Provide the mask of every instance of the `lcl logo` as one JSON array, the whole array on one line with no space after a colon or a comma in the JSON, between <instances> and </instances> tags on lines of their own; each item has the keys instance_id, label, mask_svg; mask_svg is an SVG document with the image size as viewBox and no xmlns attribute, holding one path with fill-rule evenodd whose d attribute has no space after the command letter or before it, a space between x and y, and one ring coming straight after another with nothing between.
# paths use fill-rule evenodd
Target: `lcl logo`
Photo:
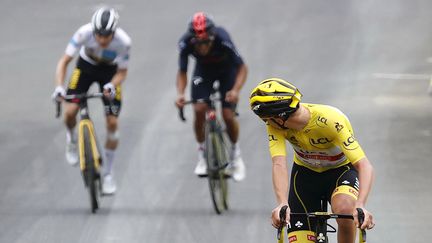
<instances>
[{"instance_id":1,"label":"lcl logo","mask_svg":"<svg viewBox=\"0 0 432 243\"><path fill-rule=\"evenodd\" d=\"M312 138L310 139L311 143L315 145L322 144L330 143L331 142L328 138L324 137L325 138L319 138L316 140Z\"/></svg>"},{"instance_id":2,"label":"lcl logo","mask_svg":"<svg viewBox=\"0 0 432 243\"><path fill-rule=\"evenodd\" d=\"M349 147L351 144L355 142L355 138L351 135L347 140L343 142L343 143L345 147Z\"/></svg>"},{"instance_id":3,"label":"lcl logo","mask_svg":"<svg viewBox=\"0 0 432 243\"><path fill-rule=\"evenodd\" d=\"M327 118L319 116L317 120L320 122L325 124L326 126L327 124Z\"/></svg>"},{"instance_id":4,"label":"lcl logo","mask_svg":"<svg viewBox=\"0 0 432 243\"><path fill-rule=\"evenodd\" d=\"M277 140L274 135L268 135L269 142L270 141L277 141Z\"/></svg>"}]
</instances>

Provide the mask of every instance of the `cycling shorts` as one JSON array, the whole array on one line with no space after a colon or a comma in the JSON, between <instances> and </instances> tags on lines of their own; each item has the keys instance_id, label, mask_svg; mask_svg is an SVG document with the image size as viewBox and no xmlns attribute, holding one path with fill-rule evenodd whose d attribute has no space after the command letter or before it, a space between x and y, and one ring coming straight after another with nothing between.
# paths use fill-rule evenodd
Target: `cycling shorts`
<instances>
[{"instance_id":1,"label":"cycling shorts","mask_svg":"<svg viewBox=\"0 0 432 243\"><path fill-rule=\"evenodd\" d=\"M200 65L196 65L192 79L191 92L192 100L195 104L199 100L208 100L213 90L213 83L217 80L220 82L219 91L221 95L222 106L225 108L232 108L233 104L225 102L225 96L227 92L233 88L237 74L239 68L220 68L221 70L215 71L213 67L213 69L207 68Z\"/></svg>"},{"instance_id":2,"label":"cycling shorts","mask_svg":"<svg viewBox=\"0 0 432 243\"><path fill-rule=\"evenodd\" d=\"M321 206L321 200L324 199L330 203L332 196L341 193L351 196L357 199L359 187L358 173L351 163L346 165L319 173L297 164L293 163L288 201L292 213L301 213L322 211ZM299 231L315 231L316 224L315 224L314 220L309 220L306 218L294 218L292 217L290 222L291 224L291 228L288 232Z\"/></svg>"},{"instance_id":3,"label":"cycling shorts","mask_svg":"<svg viewBox=\"0 0 432 243\"><path fill-rule=\"evenodd\" d=\"M106 83L110 82L117 71L117 65L94 65L89 63L80 57L77 62L76 68L74 69L69 82L67 90L67 95L86 93L94 82L97 82L99 86L99 90L102 92L103 87ZM111 103L106 99L102 99L104 104L105 112L106 115L111 115L118 116L120 112L121 106L121 87L120 85L116 87L116 95L114 99ZM73 101L67 100L69 102Z\"/></svg>"}]
</instances>

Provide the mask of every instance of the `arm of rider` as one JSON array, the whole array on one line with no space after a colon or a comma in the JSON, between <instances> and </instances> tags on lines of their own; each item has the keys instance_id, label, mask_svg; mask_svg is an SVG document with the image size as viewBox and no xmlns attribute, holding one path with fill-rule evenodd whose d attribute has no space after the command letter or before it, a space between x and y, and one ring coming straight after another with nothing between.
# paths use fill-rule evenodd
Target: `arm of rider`
<instances>
[{"instance_id":1,"label":"arm of rider","mask_svg":"<svg viewBox=\"0 0 432 243\"><path fill-rule=\"evenodd\" d=\"M364 223L360 226L361 229L372 229L375 225L374 221L373 216L370 212L365 209L367 198L371 189L374 178L374 169L367 157L365 157L353 164L355 168L358 172L360 185L359 196L356 202L355 208L362 208L364 212L365 216ZM359 223L357 218L358 214L356 209L354 209L353 214L356 227L359 227Z\"/></svg>"},{"instance_id":2,"label":"arm of rider","mask_svg":"<svg viewBox=\"0 0 432 243\"><path fill-rule=\"evenodd\" d=\"M187 84L187 73L183 71L179 70L177 74L176 86L177 88L177 97L175 103L178 108L182 108L184 106L185 102L185 95L184 95Z\"/></svg>"},{"instance_id":3,"label":"arm of rider","mask_svg":"<svg viewBox=\"0 0 432 243\"><path fill-rule=\"evenodd\" d=\"M66 93L64 88L63 86L68 64L70 63L73 58L73 57L70 56L65 54L59 60L56 67L55 79L55 83L56 87L52 95L52 99L58 102L62 100L62 97L64 97Z\"/></svg>"},{"instance_id":4,"label":"arm of rider","mask_svg":"<svg viewBox=\"0 0 432 243\"><path fill-rule=\"evenodd\" d=\"M127 69L118 69L115 75L112 77L111 82L107 83L103 86L103 92L106 98L111 99L111 100L115 98L116 94L116 88L114 88L118 86L126 79L127 73Z\"/></svg>"},{"instance_id":5,"label":"arm of rider","mask_svg":"<svg viewBox=\"0 0 432 243\"><path fill-rule=\"evenodd\" d=\"M275 209L273 209L271 218L273 227L278 228L281 226L281 223L285 224L283 225L289 224L290 218L290 209L288 205L288 170L286 160L286 156L278 156L272 156L272 175L273 187L276 198L278 205ZM280 222L279 214L280 210L284 205L288 206L286 214L286 220L285 222Z\"/></svg>"},{"instance_id":6,"label":"arm of rider","mask_svg":"<svg viewBox=\"0 0 432 243\"><path fill-rule=\"evenodd\" d=\"M239 99L239 93L244 84L246 80L247 74L248 72L247 67L245 64L241 64L237 73L236 80L234 85L232 89L226 93L226 99L225 97L226 102L235 103L237 103Z\"/></svg>"}]
</instances>

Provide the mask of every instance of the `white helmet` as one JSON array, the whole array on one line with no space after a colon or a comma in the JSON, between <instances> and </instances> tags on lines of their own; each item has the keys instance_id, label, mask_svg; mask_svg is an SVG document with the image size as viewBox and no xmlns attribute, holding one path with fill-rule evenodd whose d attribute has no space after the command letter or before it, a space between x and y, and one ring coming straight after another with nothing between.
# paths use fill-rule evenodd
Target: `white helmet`
<instances>
[{"instance_id":1,"label":"white helmet","mask_svg":"<svg viewBox=\"0 0 432 243\"><path fill-rule=\"evenodd\" d=\"M93 33L98 35L107 36L114 33L117 27L119 16L116 10L112 8L103 7L99 9L93 14L93 15L91 23L93 29Z\"/></svg>"}]
</instances>

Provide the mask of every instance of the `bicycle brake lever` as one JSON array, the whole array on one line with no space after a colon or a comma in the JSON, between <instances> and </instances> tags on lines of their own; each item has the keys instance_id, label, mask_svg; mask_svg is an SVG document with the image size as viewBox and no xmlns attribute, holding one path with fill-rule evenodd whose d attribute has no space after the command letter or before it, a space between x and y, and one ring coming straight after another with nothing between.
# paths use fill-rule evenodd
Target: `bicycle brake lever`
<instances>
[{"instance_id":1,"label":"bicycle brake lever","mask_svg":"<svg viewBox=\"0 0 432 243\"><path fill-rule=\"evenodd\" d=\"M365 216L364 211L360 208L356 208L356 209L358 213L359 228L360 228L364 221ZM359 230L361 231L360 242L366 242L366 230L363 229Z\"/></svg>"},{"instance_id":2,"label":"bicycle brake lever","mask_svg":"<svg viewBox=\"0 0 432 243\"><path fill-rule=\"evenodd\" d=\"M356 208L356 209L358 213L359 229L362 224L363 224L365 215L362 209L360 208Z\"/></svg>"},{"instance_id":3,"label":"bicycle brake lever","mask_svg":"<svg viewBox=\"0 0 432 243\"><path fill-rule=\"evenodd\" d=\"M186 122L186 118L184 116L184 111L183 106L182 108L178 108L179 110L179 118L182 120L180 121Z\"/></svg>"},{"instance_id":4,"label":"bicycle brake lever","mask_svg":"<svg viewBox=\"0 0 432 243\"><path fill-rule=\"evenodd\" d=\"M61 102L56 101L56 113L55 117L58 118L60 117L61 109Z\"/></svg>"},{"instance_id":5,"label":"bicycle brake lever","mask_svg":"<svg viewBox=\"0 0 432 243\"><path fill-rule=\"evenodd\" d=\"M286 215L286 211L288 207L287 205L286 205L282 207L279 212L279 217L282 224L278 229L277 233L277 237L279 241L281 238L282 232L285 225Z\"/></svg>"}]
</instances>

